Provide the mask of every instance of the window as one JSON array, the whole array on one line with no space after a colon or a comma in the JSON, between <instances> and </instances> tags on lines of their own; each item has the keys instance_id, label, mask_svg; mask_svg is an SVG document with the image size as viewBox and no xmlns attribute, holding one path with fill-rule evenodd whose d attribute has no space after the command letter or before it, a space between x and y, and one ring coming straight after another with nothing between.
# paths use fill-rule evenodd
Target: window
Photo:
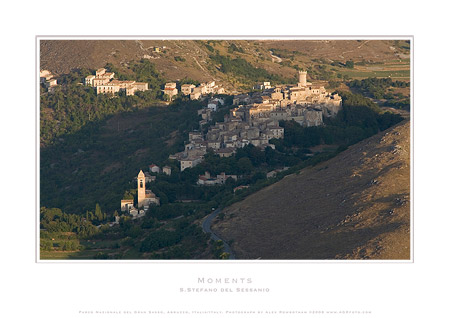
<instances>
[{"instance_id":1,"label":"window","mask_svg":"<svg viewBox=\"0 0 450 318\"><path fill-rule=\"evenodd\" d=\"M144 181L140 180L140 188L143 188L143 182Z\"/></svg>"}]
</instances>

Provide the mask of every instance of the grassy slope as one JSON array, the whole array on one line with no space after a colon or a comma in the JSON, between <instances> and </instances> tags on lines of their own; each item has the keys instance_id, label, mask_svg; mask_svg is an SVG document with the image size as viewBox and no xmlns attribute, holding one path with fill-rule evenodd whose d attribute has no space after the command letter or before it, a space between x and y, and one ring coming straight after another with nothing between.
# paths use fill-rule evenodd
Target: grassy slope
<instances>
[{"instance_id":1,"label":"grassy slope","mask_svg":"<svg viewBox=\"0 0 450 318\"><path fill-rule=\"evenodd\" d=\"M238 258L291 259L409 259L409 235L410 209L409 200L410 186L409 143L409 121L405 121L388 130L352 146L347 150L331 160L301 171L299 175L290 175L279 182L256 193L226 209L224 221L217 222L213 227L225 240L230 240Z\"/></svg>"},{"instance_id":2,"label":"grassy slope","mask_svg":"<svg viewBox=\"0 0 450 318\"><path fill-rule=\"evenodd\" d=\"M130 40L126 41L67 41L47 40L41 42L41 69L48 69L57 74L67 73L74 68L86 68L95 69L103 66L109 62L119 66L126 73L129 61L138 60L146 56L152 56L151 60L164 77L170 80L178 80L186 77L201 81L215 80L222 81L226 88L230 90L239 88L239 80L219 72L208 56L213 53L207 49L208 44L213 51L217 51L222 55L229 55L233 58L240 57L258 67L264 68L271 73L290 78L296 76L296 70L272 60L270 49L276 49L285 50L286 54L292 56L292 52L297 51L292 57L292 64L304 68L319 64L317 58L327 62L334 61L344 62L348 60L360 61L364 59L368 61L393 64L394 59L398 65L399 57L409 52L401 44L394 41L275 41L270 40L256 41L190 41L186 40L168 41L145 40L139 41ZM242 52L228 52L228 47L234 43ZM154 46L165 47L161 52L154 52ZM361 75L347 70L347 74L352 77ZM183 57L185 60L175 61L177 56Z\"/></svg>"}]
</instances>

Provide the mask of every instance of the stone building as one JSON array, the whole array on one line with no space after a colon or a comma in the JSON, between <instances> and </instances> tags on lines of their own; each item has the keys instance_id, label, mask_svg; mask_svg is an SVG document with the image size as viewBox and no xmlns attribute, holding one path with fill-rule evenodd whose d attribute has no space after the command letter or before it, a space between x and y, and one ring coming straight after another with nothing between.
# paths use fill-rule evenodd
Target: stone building
<instances>
[{"instance_id":1,"label":"stone building","mask_svg":"<svg viewBox=\"0 0 450 318\"><path fill-rule=\"evenodd\" d=\"M203 160L204 155L209 148L221 157L228 157L233 155L238 148L242 148L250 144L263 149L267 147L275 149L275 145L270 143L271 139L284 139L284 128L279 125L280 120L293 120L306 127L323 125L323 116L334 117L342 106L342 101L339 95L327 92L324 86L310 83L306 81L307 71L300 71L298 85L278 85L270 88L270 83L264 82L261 87L264 91L254 92L251 96L247 94L236 95L233 99L233 104L239 106L230 110L230 114L225 116L224 122L217 122L209 128L205 135L199 131L189 133L189 142L185 146L185 151L170 156L169 158L180 161L181 171L195 166ZM211 112L217 109L219 99L215 99L208 102L206 107L197 113L202 116L200 126L206 125L211 118ZM198 91L199 96L216 85L213 81L194 88L191 95ZM214 179L207 176L201 176L198 184L213 184Z\"/></svg>"},{"instance_id":2,"label":"stone building","mask_svg":"<svg viewBox=\"0 0 450 318\"><path fill-rule=\"evenodd\" d=\"M190 95L190 99L193 100L198 100L202 95L202 89L201 87L197 87L193 89Z\"/></svg>"},{"instance_id":3,"label":"stone building","mask_svg":"<svg viewBox=\"0 0 450 318\"><path fill-rule=\"evenodd\" d=\"M151 164L150 166L149 164L149 170L152 172L156 173L160 173L160 167L155 164Z\"/></svg>"},{"instance_id":4,"label":"stone building","mask_svg":"<svg viewBox=\"0 0 450 318\"><path fill-rule=\"evenodd\" d=\"M119 92L120 91L120 87L121 86L110 83L104 83L106 84L98 85L96 87L96 93L99 94L114 94Z\"/></svg>"},{"instance_id":5,"label":"stone building","mask_svg":"<svg viewBox=\"0 0 450 318\"><path fill-rule=\"evenodd\" d=\"M185 84L181 85L181 93L184 95L190 95L195 87L195 85L191 84Z\"/></svg>"},{"instance_id":6,"label":"stone building","mask_svg":"<svg viewBox=\"0 0 450 318\"><path fill-rule=\"evenodd\" d=\"M52 79L46 80L45 84L47 88L49 88L57 85L57 79L51 78Z\"/></svg>"},{"instance_id":7,"label":"stone building","mask_svg":"<svg viewBox=\"0 0 450 318\"><path fill-rule=\"evenodd\" d=\"M270 89L271 87L271 86L270 82L265 82L258 84L254 86L254 89L264 90L266 89Z\"/></svg>"},{"instance_id":8,"label":"stone building","mask_svg":"<svg viewBox=\"0 0 450 318\"><path fill-rule=\"evenodd\" d=\"M217 112L218 104L220 104L216 101L209 101L207 106L208 108L209 109L210 109L215 112L216 110Z\"/></svg>"},{"instance_id":9,"label":"stone building","mask_svg":"<svg viewBox=\"0 0 450 318\"><path fill-rule=\"evenodd\" d=\"M86 86L93 86L93 81L95 78L95 76L93 75L89 75L85 78L85 82L84 80Z\"/></svg>"},{"instance_id":10,"label":"stone building","mask_svg":"<svg viewBox=\"0 0 450 318\"><path fill-rule=\"evenodd\" d=\"M137 178L138 202L138 208L144 208L144 210L148 209L148 207L152 204L158 205L160 204L159 199L151 190L146 190L145 174L141 169L140 171Z\"/></svg>"},{"instance_id":11,"label":"stone building","mask_svg":"<svg viewBox=\"0 0 450 318\"><path fill-rule=\"evenodd\" d=\"M88 75L84 81L86 86L90 86L96 88L96 94L109 94L113 95L122 91L128 96L133 95L138 91L148 91L148 83L143 82L129 81L124 81L114 80L115 73L111 72L106 72L106 68L101 68L96 71L95 77L94 75Z\"/></svg>"},{"instance_id":12,"label":"stone building","mask_svg":"<svg viewBox=\"0 0 450 318\"><path fill-rule=\"evenodd\" d=\"M171 171L172 171L170 166L164 166L162 170L164 174L171 176L169 175L171 175Z\"/></svg>"},{"instance_id":13,"label":"stone building","mask_svg":"<svg viewBox=\"0 0 450 318\"><path fill-rule=\"evenodd\" d=\"M183 86L186 93L186 96L189 91L190 91L189 95L191 100L195 100L199 99L204 95L212 93L213 94L224 94L225 92L224 88L219 85L214 82L216 81L212 81L205 83L201 83L200 85L196 87L191 85L187 86L185 86L186 84L182 86L182 90L183 90ZM183 94L185 94L184 91Z\"/></svg>"},{"instance_id":14,"label":"stone building","mask_svg":"<svg viewBox=\"0 0 450 318\"><path fill-rule=\"evenodd\" d=\"M40 83L45 85L49 93L53 93L55 88L57 85L57 80L51 72L47 70L41 70L40 73Z\"/></svg>"},{"instance_id":15,"label":"stone building","mask_svg":"<svg viewBox=\"0 0 450 318\"><path fill-rule=\"evenodd\" d=\"M230 178L236 181L237 181L237 175L227 175L223 172L215 177L212 177L210 173L207 170L204 175L200 175L197 182L198 185L212 186L213 185L222 185L226 183L226 180Z\"/></svg>"},{"instance_id":16,"label":"stone building","mask_svg":"<svg viewBox=\"0 0 450 318\"><path fill-rule=\"evenodd\" d=\"M153 182L156 180L156 176L151 175L149 172L144 172L145 178L146 185L147 184Z\"/></svg>"},{"instance_id":17,"label":"stone building","mask_svg":"<svg viewBox=\"0 0 450 318\"><path fill-rule=\"evenodd\" d=\"M132 199L123 199L125 200L121 200L121 211L124 212L129 212L129 211L134 205L134 200Z\"/></svg>"},{"instance_id":18,"label":"stone building","mask_svg":"<svg viewBox=\"0 0 450 318\"><path fill-rule=\"evenodd\" d=\"M192 156L180 160L180 171L184 171L185 169L194 167L196 166L203 161L203 157L196 157Z\"/></svg>"},{"instance_id":19,"label":"stone building","mask_svg":"<svg viewBox=\"0 0 450 318\"><path fill-rule=\"evenodd\" d=\"M53 79L53 75L50 71L46 70L41 70L40 73L40 83L45 84L46 82L47 81L51 79L52 77Z\"/></svg>"},{"instance_id":20,"label":"stone building","mask_svg":"<svg viewBox=\"0 0 450 318\"><path fill-rule=\"evenodd\" d=\"M176 87L176 83L170 82L172 83L166 83L163 91L164 95L167 95L169 99L169 101L171 101L175 95L176 96L178 94L178 90Z\"/></svg>"}]
</instances>

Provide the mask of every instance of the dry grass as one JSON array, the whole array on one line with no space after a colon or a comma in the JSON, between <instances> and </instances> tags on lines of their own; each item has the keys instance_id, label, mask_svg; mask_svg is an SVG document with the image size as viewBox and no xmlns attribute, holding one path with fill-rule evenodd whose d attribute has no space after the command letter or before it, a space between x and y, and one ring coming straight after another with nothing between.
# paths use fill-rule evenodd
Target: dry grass
<instances>
[{"instance_id":1,"label":"dry grass","mask_svg":"<svg viewBox=\"0 0 450 318\"><path fill-rule=\"evenodd\" d=\"M225 239L233 242L232 246L238 258L245 259L261 258L266 259L410 259L410 180L409 121L404 121L395 127L354 145L331 160L303 170L297 175L286 176L283 180L260 191L224 210L225 219L213 225L213 230Z\"/></svg>"},{"instance_id":2,"label":"dry grass","mask_svg":"<svg viewBox=\"0 0 450 318\"><path fill-rule=\"evenodd\" d=\"M135 41L131 40L107 40L71 41L49 40L43 40L40 47L41 57L41 69L48 69L56 74L68 73L72 68L89 68L93 69L104 67L106 63L112 63L120 68L125 73L129 72L126 66L132 61L151 56L151 60L167 80L179 80L187 77L201 82L213 79L220 81L226 86L231 83L226 83L226 75L219 72L213 67L208 55L215 54L208 50L205 45L208 41L170 40L166 41L150 40ZM393 41L377 40L359 42L355 40L333 41L282 41L265 40L261 41L215 41L210 47L224 55L243 58L254 65L264 68L270 72L290 78L296 75L296 70L271 61L269 50L273 48L301 52L295 55L295 61L305 67L315 64L312 60L322 58L329 61L344 61L352 59L356 62L364 59L384 63L391 63L399 57L400 49L392 50ZM228 47L231 42L243 49L243 53L228 53ZM152 50L154 46L166 47L163 52L157 53ZM177 56L183 57L186 61L174 61ZM397 72L401 71L394 68L391 72ZM365 73L371 73L367 69Z\"/></svg>"}]
</instances>

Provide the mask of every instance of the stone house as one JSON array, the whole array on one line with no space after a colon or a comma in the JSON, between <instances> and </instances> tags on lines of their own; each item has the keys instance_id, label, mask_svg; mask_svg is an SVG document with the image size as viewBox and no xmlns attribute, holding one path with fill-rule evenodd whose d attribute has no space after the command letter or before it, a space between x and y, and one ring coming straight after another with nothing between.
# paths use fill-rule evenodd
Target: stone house
<instances>
[{"instance_id":1,"label":"stone house","mask_svg":"<svg viewBox=\"0 0 450 318\"><path fill-rule=\"evenodd\" d=\"M284 128L277 125L268 125L267 128L268 134L267 134L269 139L273 138L282 139L284 138Z\"/></svg>"},{"instance_id":2,"label":"stone house","mask_svg":"<svg viewBox=\"0 0 450 318\"><path fill-rule=\"evenodd\" d=\"M198 139L203 140L203 136L201 132L199 131L191 131L193 132L189 132L189 141L192 141Z\"/></svg>"},{"instance_id":3,"label":"stone house","mask_svg":"<svg viewBox=\"0 0 450 318\"><path fill-rule=\"evenodd\" d=\"M46 80L45 84L47 88L49 88L57 85L57 79L51 78L52 79Z\"/></svg>"},{"instance_id":4,"label":"stone house","mask_svg":"<svg viewBox=\"0 0 450 318\"><path fill-rule=\"evenodd\" d=\"M236 181L237 181L237 175L226 175L223 171L221 174L217 175L217 183L220 184L225 184L226 180L230 178Z\"/></svg>"},{"instance_id":5,"label":"stone house","mask_svg":"<svg viewBox=\"0 0 450 318\"><path fill-rule=\"evenodd\" d=\"M216 178L212 177L208 171L206 171L204 175L200 175L197 182L198 185L212 186L213 185L221 185L225 184L227 179L231 178L237 181L237 176L235 175L227 175L223 172L215 177Z\"/></svg>"},{"instance_id":6,"label":"stone house","mask_svg":"<svg viewBox=\"0 0 450 318\"><path fill-rule=\"evenodd\" d=\"M177 88L168 87L163 90L163 91L165 95L167 95L170 101L174 98L173 97L177 95L178 93L178 92Z\"/></svg>"},{"instance_id":7,"label":"stone house","mask_svg":"<svg viewBox=\"0 0 450 318\"><path fill-rule=\"evenodd\" d=\"M188 157L188 158L180 160L180 170L183 171L188 168L191 168L196 166L203 161L203 157Z\"/></svg>"},{"instance_id":8,"label":"stone house","mask_svg":"<svg viewBox=\"0 0 450 318\"><path fill-rule=\"evenodd\" d=\"M129 212L130 208L134 206L134 200L132 199L124 199L126 200L121 200L121 211L124 212Z\"/></svg>"},{"instance_id":9,"label":"stone house","mask_svg":"<svg viewBox=\"0 0 450 318\"><path fill-rule=\"evenodd\" d=\"M217 154L221 157L230 157L235 153L236 149L235 147L229 147L225 148L221 148L216 150L216 154Z\"/></svg>"},{"instance_id":10,"label":"stone house","mask_svg":"<svg viewBox=\"0 0 450 318\"><path fill-rule=\"evenodd\" d=\"M104 68L99 68L101 69L97 69L96 72L95 76L98 77L99 77L106 73L106 69Z\"/></svg>"},{"instance_id":11,"label":"stone house","mask_svg":"<svg viewBox=\"0 0 450 318\"><path fill-rule=\"evenodd\" d=\"M41 70L40 73L40 83L45 84L46 82L46 81L50 80L53 76L51 72L47 70Z\"/></svg>"},{"instance_id":12,"label":"stone house","mask_svg":"<svg viewBox=\"0 0 450 318\"><path fill-rule=\"evenodd\" d=\"M152 172L156 173L160 173L161 169L160 171L160 167L155 164L151 164L150 166L149 164L149 170Z\"/></svg>"},{"instance_id":13,"label":"stone house","mask_svg":"<svg viewBox=\"0 0 450 318\"><path fill-rule=\"evenodd\" d=\"M209 101L207 107L213 111L217 111L218 106L218 102L214 101Z\"/></svg>"},{"instance_id":14,"label":"stone house","mask_svg":"<svg viewBox=\"0 0 450 318\"><path fill-rule=\"evenodd\" d=\"M151 175L149 172L144 172L145 178L145 182L148 183L152 182L156 180L156 176Z\"/></svg>"},{"instance_id":15,"label":"stone house","mask_svg":"<svg viewBox=\"0 0 450 318\"><path fill-rule=\"evenodd\" d=\"M185 84L181 85L181 91L183 95L190 95L193 91L193 90L195 87L195 85L191 84Z\"/></svg>"},{"instance_id":16,"label":"stone house","mask_svg":"<svg viewBox=\"0 0 450 318\"><path fill-rule=\"evenodd\" d=\"M164 174L165 174L170 176L171 174L171 167L169 166L164 166L162 170Z\"/></svg>"},{"instance_id":17,"label":"stone house","mask_svg":"<svg viewBox=\"0 0 450 318\"><path fill-rule=\"evenodd\" d=\"M96 87L100 85L105 85L105 84L110 82L110 78L104 77L94 77L96 78L92 79L92 87Z\"/></svg>"},{"instance_id":18,"label":"stone house","mask_svg":"<svg viewBox=\"0 0 450 318\"><path fill-rule=\"evenodd\" d=\"M124 81L114 80L115 73L111 72L106 72L106 68L101 68L96 71L96 75L89 75L85 78L84 82L86 86L90 86L96 88L96 94L115 94L121 91L125 92L127 96L134 95L136 91L144 91L148 90L148 83L142 82L128 81Z\"/></svg>"},{"instance_id":19,"label":"stone house","mask_svg":"<svg viewBox=\"0 0 450 318\"><path fill-rule=\"evenodd\" d=\"M95 79L95 76L93 75L89 75L85 78L85 82L84 80L86 86L93 86L93 79Z\"/></svg>"},{"instance_id":20,"label":"stone house","mask_svg":"<svg viewBox=\"0 0 450 318\"><path fill-rule=\"evenodd\" d=\"M119 92L120 90L120 86L111 83L107 83L105 84L96 86L96 91L97 95L100 94L114 94Z\"/></svg>"},{"instance_id":21,"label":"stone house","mask_svg":"<svg viewBox=\"0 0 450 318\"><path fill-rule=\"evenodd\" d=\"M202 95L201 89L196 87L196 89L195 87L190 95L190 99L192 100L196 100L200 99L200 98Z\"/></svg>"},{"instance_id":22,"label":"stone house","mask_svg":"<svg viewBox=\"0 0 450 318\"><path fill-rule=\"evenodd\" d=\"M221 145L221 142L219 141L207 141L207 148L215 149L216 150L220 149Z\"/></svg>"}]
</instances>

